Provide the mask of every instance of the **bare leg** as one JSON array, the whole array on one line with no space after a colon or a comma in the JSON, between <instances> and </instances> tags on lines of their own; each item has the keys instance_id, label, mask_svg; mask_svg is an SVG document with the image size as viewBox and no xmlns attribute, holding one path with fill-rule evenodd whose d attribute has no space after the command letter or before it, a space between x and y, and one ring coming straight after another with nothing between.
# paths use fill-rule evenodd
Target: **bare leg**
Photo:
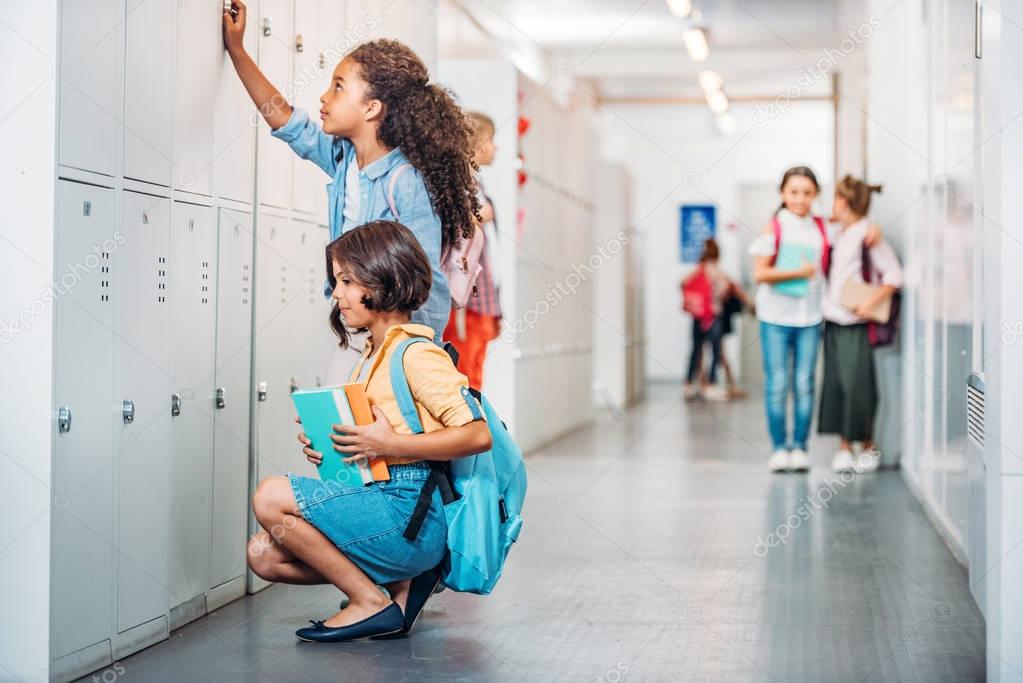
<instances>
[{"instance_id":1,"label":"bare leg","mask_svg":"<svg viewBox=\"0 0 1023 683\"><path fill-rule=\"evenodd\" d=\"M852 452L853 448L852 442L851 442L843 437L840 437L840 449Z\"/></svg>"},{"instance_id":2,"label":"bare leg","mask_svg":"<svg viewBox=\"0 0 1023 683\"><path fill-rule=\"evenodd\" d=\"M411 583L411 578L384 585L391 597L392 601L399 605L404 613L407 601L409 589Z\"/></svg>"},{"instance_id":3,"label":"bare leg","mask_svg":"<svg viewBox=\"0 0 1023 683\"><path fill-rule=\"evenodd\" d=\"M349 559L325 536L303 518L297 508L290 484L285 477L270 477L259 484L253 498L253 508L257 518L264 528L283 529L283 533L273 539L327 582L333 584L349 597L350 603L344 610L325 620L324 624L329 627L344 626L358 622L379 612L390 602L362 570Z\"/></svg>"},{"instance_id":4,"label":"bare leg","mask_svg":"<svg viewBox=\"0 0 1023 683\"><path fill-rule=\"evenodd\" d=\"M248 566L259 576L268 581L299 585L316 585L328 583L320 574L297 558L289 551L274 540L270 533L265 531L255 534L249 541L247 552Z\"/></svg>"}]
</instances>

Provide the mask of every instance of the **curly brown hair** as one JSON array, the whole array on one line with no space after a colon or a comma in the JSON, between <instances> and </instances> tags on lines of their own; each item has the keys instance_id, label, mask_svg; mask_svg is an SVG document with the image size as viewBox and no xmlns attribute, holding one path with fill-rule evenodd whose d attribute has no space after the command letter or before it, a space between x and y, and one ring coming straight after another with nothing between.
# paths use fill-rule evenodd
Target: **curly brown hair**
<instances>
[{"instance_id":1,"label":"curly brown hair","mask_svg":"<svg viewBox=\"0 0 1023 683\"><path fill-rule=\"evenodd\" d=\"M428 299L432 284L431 266L428 257L413 233L406 227L393 221L377 220L348 231L326 246L325 253L329 287L333 291L338 284L333 271L333 261L337 261L353 280L370 292L361 299L367 309L384 312L397 311L410 314L421 307ZM329 321L342 349L348 347L350 336L340 314L337 301L333 300Z\"/></svg>"},{"instance_id":2,"label":"curly brown hair","mask_svg":"<svg viewBox=\"0 0 1023 683\"><path fill-rule=\"evenodd\" d=\"M387 147L400 148L412 166L420 172L442 227L442 246L457 247L463 237L471 237L476 222L481 222L474 172L478 169L472 160L473 128L449 92L437 84L430 84L427 68L413 50L401 42L388 39L378 39L360 45L346 56L356 62L368 87L366 96L384 103L384 116L377 135Z\"/></svg>"}]
</instances>

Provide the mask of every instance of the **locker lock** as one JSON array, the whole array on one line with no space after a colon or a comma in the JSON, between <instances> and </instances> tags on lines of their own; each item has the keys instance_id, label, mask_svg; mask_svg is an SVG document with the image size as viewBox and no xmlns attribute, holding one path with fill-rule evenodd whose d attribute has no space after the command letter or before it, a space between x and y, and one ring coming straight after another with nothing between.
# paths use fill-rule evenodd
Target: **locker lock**
<instances>
[{"instance_id":1,"label":"locker lock","mask_svg":"<svg viewBox=\"0 0 1023 683\"><path fill-rule=\"evenodd\" d=\"M71 429L72 416L70 408L67 406L60 406L58 409L58 415L57 417L59 433L68 433Z\"/></svg>"},{"instance_id":2,"label":"locker lock","mask_svg":"<svg viewBox=\"0 0 1023 683\"><path fill-rule=\"evenodd\" d=\"M175 417L180 415L181 411L182 404L182 400L180 395L175 393L171 397L171 415Z\"/></svg>"},{"instance_id":3,"label":"locker lock","mask_svg":"<svg viewBox=\"0 0 1023 683\"><path fill-rule=\"evenodd\" d=\"M262 28L263 36L268 37L272 35L272 17L264 17L262 23Z\"/></svg>"},{"instance_id":4,"label":"locker lock","mask_svg":"<svg viewBox=\"0 0 1023 683\"><path fill-rule=\"evenodd\" d=\"M225 408L226 404L225 398L226 394L224 387L218 387L215 392L215 405L217 409L221 409Z\"/></svg>"},{"instance_id":5,"label":"locker lock","mask_svg":"<svg viewBox=\"0 0 1023 683\"><path fill-rule=\"evenodd\" d=\"M258 401L263 402L267 401L267 397L268 391L267 382L264 381L257 384L257 393Z\"/></svg>"},{"instance_id":6,"label":"locker lock","mask_svg":"<svg viewBox=\"0 0 1023 683\"><path fill-rule=\"evenodd\" d=\"M320 377L316 375L315 380L315 386L317 387L321 387L322 385L322 381Z\"/></svg>"},{"instance_id":7,"label":"locker lock","mask_svg":"<svg viewBox=\"0 0 1023 683\"><path fill-rule=\"evenodd\" d=\"M302 53L304 50L304 42L302 34L296 34L295 41L295 48L297 53Z\"/></svg>"},{"instance_id":8,"label":"locker lock","mask_svg":"<svg viewBox=\"0 0 1023 683\"><path fill-rule=\"evenodd\" d=\"M135 416L135 405L133 401L129 399L124 399L122 402L122 415L124 424L129 424L133 423Z\"/></svg>"},{"instance_id":9,"label":"locker lock","mask_svg":"<svg viewBox=\"0 0 1023 683\"><path fill-rule=\"evenodd\" d=\"M317 64L319 69L325 69L327 65L326 57L322 50L318 53L318 59Z\"/></svg>"},{"instance_id":10,"label":"locker lock","mask_svg":"<svg viewBox=\"0 0 1023 683\"><path fill-rule=\"evenodd\" d=\"M299 389L298 381L294 376L290 380L289 392L293 394Z\"/></svg>"}]
</instances>

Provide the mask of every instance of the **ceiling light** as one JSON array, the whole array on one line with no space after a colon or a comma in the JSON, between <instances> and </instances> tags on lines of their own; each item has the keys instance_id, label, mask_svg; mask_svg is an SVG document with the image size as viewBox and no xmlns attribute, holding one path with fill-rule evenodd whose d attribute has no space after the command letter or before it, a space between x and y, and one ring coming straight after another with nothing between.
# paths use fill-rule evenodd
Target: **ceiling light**
<instances>
[{"instance_id":1,"label":"ceiling light","mask_svg":"<svg viewBox=\"0 0 1023 683\"><path fill-rule=\"evenodd\" d=\"M698 73L698 78L701 89L706 93L721 90L723 83L721 76L717 72L710 70L703 70Z\"/></svg>"},{"instance_id":2,"label":"ceiling light","mask_svg":"<svg viewBox=\"0 0 1023 683\"><path fill-rule=\"evenodd\" d=\"M683 35L684 42L688 53L691 59L696 62L701 63L706 60L709 54L709 48L704 30L699 28L690 28L685 31Z\"/></svg>"},{"instance_id":3,"label":"ceiling light","mask_svg":"<svg viewBox=\"0 0 1023 683\"><path fill-rule=\"evenodd\" d=\"M667 0L667 4L670 10L676 17L684 19L689 17L692 11L692 5L691 0Z\"/></svg>"},{"instance_id":4,"label":"ceiling light","mask_svg":"<svg viewBox=\"0 0 1023 683\"><path fill-rule=\"evenodd\" d=\"M726 111L716 117L717 126L723 135L730 135L735 132L736 122L734 115Z\"/></svg>"},{"instance_id":5,"label":"ceiling light","mask_svg":"<svg viewBox=\"0 0 1023 683\"><path fill-rule=\"evenodd\" d=\"M706 100L711 111L715 114L721 114L727 111L729 104L727 96L722 91L718 90L706 94Z\"/></svg>"}]
</instances>

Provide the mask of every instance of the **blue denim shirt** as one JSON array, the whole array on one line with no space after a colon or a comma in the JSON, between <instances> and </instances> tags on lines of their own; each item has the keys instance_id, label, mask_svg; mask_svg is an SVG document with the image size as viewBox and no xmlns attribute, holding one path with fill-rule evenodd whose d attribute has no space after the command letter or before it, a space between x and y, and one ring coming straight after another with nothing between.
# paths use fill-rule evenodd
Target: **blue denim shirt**
<instances>
[{"instance_id":1,"label":"blue denim shirt","mask_svg":"<svg viewBox=\"0 0 1023 683\"><path fill-rule=\"evenodd\" d=\"M326 185L329 207L330 237L332 241L347 231L371 221L381 219L398 221L410 229L419 241L431 263L433 281L429 297L423 307L413 313L412 322L428 325L433 329L438 343L448 321L451 307L450 292L446 278L440 268L442 238L440 218L435 213L421 174L413 167L401 172L394 189L394 200L400 219L391 212L387 196L390 175L396 169L409 162L398 147L359 171L360 191L360 215L358 221L346 221L343 213L346 190L346 174L349 164L355 163L355 147L349 140L325 134L318 122L313 122L304 110L295 107L288 123L272 132L273 136L285 141L299 157L314 162L334 180ZM325 284L325 295L330 298L329 284Z\"/></svg>"}]
</instances>

